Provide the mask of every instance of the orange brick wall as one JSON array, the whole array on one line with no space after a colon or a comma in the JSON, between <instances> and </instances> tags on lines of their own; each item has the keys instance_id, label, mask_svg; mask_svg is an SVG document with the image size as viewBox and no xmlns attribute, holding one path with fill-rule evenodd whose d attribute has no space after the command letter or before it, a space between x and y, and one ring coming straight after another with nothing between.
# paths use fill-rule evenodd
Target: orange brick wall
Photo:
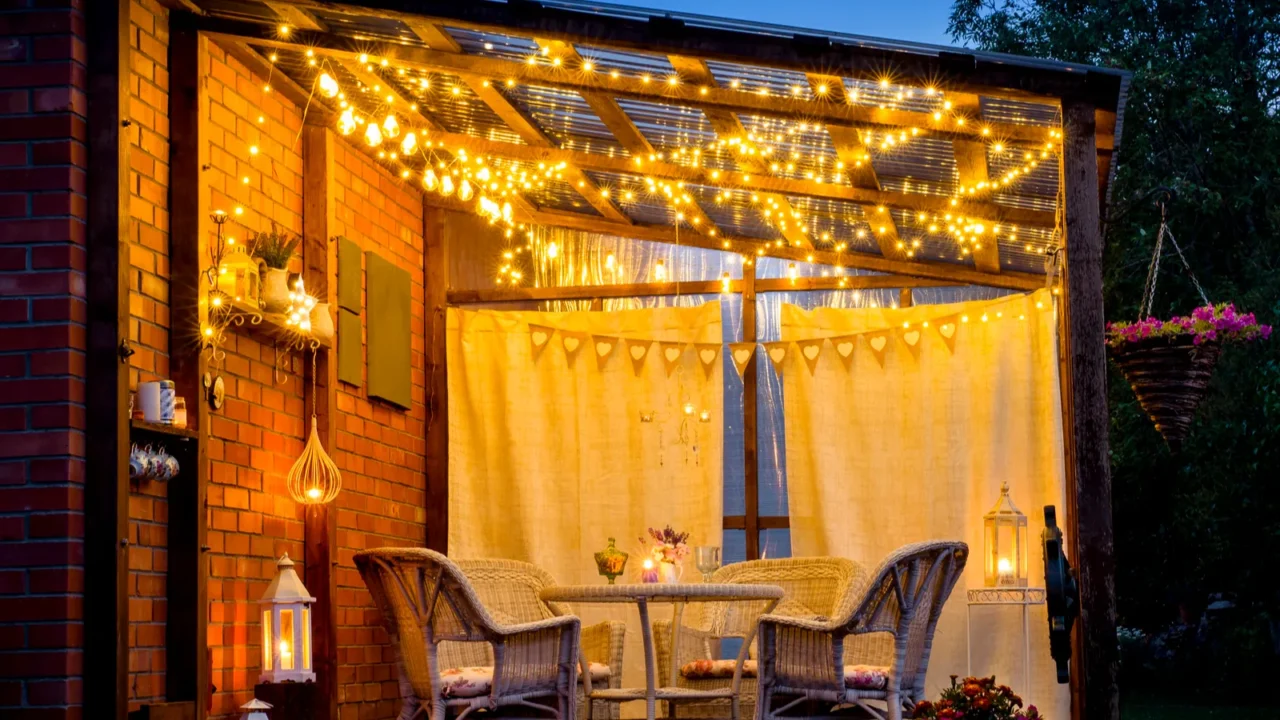
<instances>
[{"instance_id":1,"label":"orange brick wall","mask_svg":"<svg viewBox=\"0 0 1280 720\"><path fill-rule=\"evenodd\" d=\"M169 322L168 213L169 172L168 81L168 11L154 0L134 0L131 4L130 151L130 341L136 352L131 357L130 385L136 390L138 382L168 377ZM145 703L164 700L167 545L168 510L166 482L131 483L129 502L129 696L131 710Z\"/></svg>"},{"instance_id":2,"label":"orange brick wall","mask_svg":"<svg viewBox=\"0 0 1280 720\"><path fill-rule=\"evenodd\" d=\"M362 388L340 384L337 400L337 451L335 459L343 473L343 490L335 502L338 510L338 566L337 570L339 699L342 720L395 717L400 707L393 653L373 611L371 599L353 564L353 555L362 549L392 545L422 546L425 542L425 324L423 278L423 206L421 192L345 142L334 142L335 235L345 235L366 251L374 251L408 272L411 282L413 316L411 322L412 406L408 411L367 398ZM367 316L362 316L362 327L367 327Z\"/></svg>"},{"instance_id":3,"label":"orange brick wall","mask_svg":"<svg viewBox=\"0 0 1280 720\"><path fill-rule=\"evenodd\" d=\"M275 572L274 558L287 551L303 570L303 513L289 497L285 485L286 474L303 447L302 357L290 353L281 372L274 371L275 353L271 342L238 328L227 332L226 357L217 367L227 384L225 407L211 414L209 454L211 466L208 491L209 601L208 641L211 651L214 716L238 716L237 707L250 698L260 670L258 601ZM210 43L208 135L210 170L204 173L211 209L232 212L234 220L223 227L226 235L242 243L250 231L269 230L272 220L292 234L302 233L302 160L298 135L303 123L300 109L263 89L266 79L254 75L214 43ZM243 208L243 215L233 215L236 207ZM297 257L293 270L302 269Z\"/></svg>"}]
</instances>

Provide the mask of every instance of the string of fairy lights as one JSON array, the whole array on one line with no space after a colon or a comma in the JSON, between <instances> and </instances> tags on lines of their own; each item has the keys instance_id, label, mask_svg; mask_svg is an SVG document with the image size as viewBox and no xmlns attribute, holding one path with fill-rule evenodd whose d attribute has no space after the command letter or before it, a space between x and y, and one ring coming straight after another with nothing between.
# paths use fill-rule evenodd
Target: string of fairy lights
<instances>
[{"instance_id":1,"label":"string of fairy lights","mask_svg":"<svg viewBox=\"0 0 1280 720\"><path fill-rule=\"evenodd\" d=\"M707 132L676 133L651 153L630 155L635 175L624 174L597 188L601 198L626 209L630 205L657 201L669 207L672 225L717 238L720 230L704 223L703 203L726 206L736 212L748 209L784 237L759 243L754 257L765 257L771 249L803 244L797 235L841 253L869 237L891 237L902 255L913 259L922 248L922 236L951 237L961 258L977 252L990 242L1019 243L1019 226L966 215L963 203L1004 192L1060 153L1062 133L1046 126L1044 142L1034 147L997 138L985 124L973 134L991 157L1017 158L997 177L953 186L948 201L954 212L894 211L882 205L863 207L860 219L807 213L798 201L785 204L776 193L750 189L755 175L843 185L880 155L889 155L938 130L954 131L970 123L982 123L936 87L913 88L896 85L886 76L872 88L836 87L825 82L779 88L732 78L726 86L729 91L814 101L846 102L889 110L926 107L934 126L854 130L859 146L834 159L824 144L811 140L828 129L821 122L750 116L742 136L706 138ZM461 100L474 99L462 86L428 76L415 78L388 59L359 55L359 64L373 83L341 84L339 70L309 48L304 55L314 74L310 89L340 106L335 129L344 136L359 135L381 160L396 163L402 179L418 178L426 191L474 204L477 213L503 228L510 245L503 250L496 277L498 284L518 284L530 274L521 261L536 249L552 260L559 253L554 243L541 243L534 225L520 221L522 210L570 176L568 163L531 162L491 157L435 140L431 129L413 124L420 115L417 103L401 99L388 78L394 75L400 85ZM690 84L677 71L660 78L649 72L609 68L590 57L554 52L547 46L532 47L522 64L601 78L638 80L641 84L674 88ZM660 162L705 171L706 183L691 187L687 182L652 176L645 170ZM515 77L482 81L483 85L515 90L522 82ZM1023 245L1026 252L1046 254L1054 248L1034 240ZM670 268L655 263L651 273L658 283L671 275ZM589 193L583 175L577 171L577 190ZM282 24L277 33L287 37L292 29ZM697 91L705 95L711 88L700 84Z\"/></svg>"}]
</instances>

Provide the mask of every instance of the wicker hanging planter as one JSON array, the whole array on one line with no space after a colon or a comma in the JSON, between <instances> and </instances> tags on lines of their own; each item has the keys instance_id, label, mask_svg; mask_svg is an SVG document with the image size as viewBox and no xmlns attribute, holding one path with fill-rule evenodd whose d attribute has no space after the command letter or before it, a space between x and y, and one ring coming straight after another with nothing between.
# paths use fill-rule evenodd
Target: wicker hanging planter
<instances>
[{"instance_id":1,"label":"wicker hanging planter","mask_svg":"<svg viewBox=\"0 0 1280 720\"><path fill-rule=\"evenodd\" d=\"M1174 452L1179 451L1206 391L1222 347L1216 342L1203 342L1197 346L1191 334L1150 337L1109 347L1109 354L1126 376L1141 406Z\"/></svg>"}]
</instances>

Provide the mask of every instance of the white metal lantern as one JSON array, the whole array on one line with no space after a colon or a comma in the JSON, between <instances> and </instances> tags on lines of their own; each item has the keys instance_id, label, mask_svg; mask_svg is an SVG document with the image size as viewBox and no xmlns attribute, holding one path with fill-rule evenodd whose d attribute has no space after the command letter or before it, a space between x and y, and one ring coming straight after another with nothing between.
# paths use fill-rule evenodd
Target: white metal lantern
<instances>
[{"instance_id":1,"label":"white metal lantern","mask_svg":"<svg viewBox=\"0 0 1280 720\"><path fill-rule=\"evenodd\" d=\"M239 706L243 713L240 720L269 720L269 717L265 710L270 710L273 706L269 703L255 698Z\"/></svg>"},{"instance_id":2,"label":"white metal lantern","mask_svg":"<svg viewBox=\"0 0 1280 720\"><path fill-rule=\"evenodd\" d=\"M263 668L260 678L261 683L302 682L316 681L312 658L311 604L316 600L310 596L294 569L294 565L286 552L277 563L278 572L261 599L262 609L261 623Z\"/></svg>"},{"instance_id":3,"label":"white metal lantern","mask_svg":"<svg viewBox=\"0 0 1280 720\"><path fill-rule=\"evenodd\" d=\"M984 517L985 557L984 578L986 587L1027 587L1027 518L1014 506L1009 495L1008 482L1002 484L1000 497L995 505Z\"/></svg>"}]
</instances>

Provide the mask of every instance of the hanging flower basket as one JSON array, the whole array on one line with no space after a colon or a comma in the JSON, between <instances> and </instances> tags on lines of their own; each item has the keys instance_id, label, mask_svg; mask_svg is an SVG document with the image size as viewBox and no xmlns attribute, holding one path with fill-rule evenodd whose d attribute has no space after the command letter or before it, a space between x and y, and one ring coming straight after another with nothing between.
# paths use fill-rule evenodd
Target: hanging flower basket
<instances>
[{"instance_id":1,"label":"hanging flower basket","mask_svg":"<svg viewBox=\"0 0 1280 720\"><path fill-rule=\"evenodd\" d=\"M1173 451L1178 451L1188 432L1198 406L1205 395L1223 344L1269 338L1271 327L1257 323L1253 314L1237 314L1232 304L1208 305L1196 309L1191 316L1173 318L1167 321L1150 318L1131 323L1114 323L1107 326L1108 353L1126 376L1142 408L1152 420Z\"/></svg>"}]
</instances>

